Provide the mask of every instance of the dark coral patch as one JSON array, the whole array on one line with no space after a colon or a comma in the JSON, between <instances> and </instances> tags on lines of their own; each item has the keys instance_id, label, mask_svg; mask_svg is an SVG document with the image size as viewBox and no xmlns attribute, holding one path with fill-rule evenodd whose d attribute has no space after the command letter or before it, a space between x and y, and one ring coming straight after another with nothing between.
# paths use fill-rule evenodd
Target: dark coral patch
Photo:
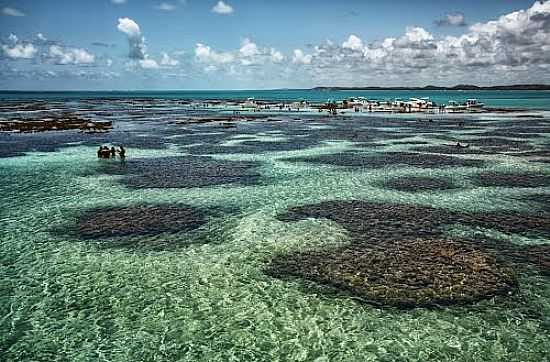
<instances>
[{"instance_id":1,"label":"dark coral patch","mask_svg":"<svg viewBox=\"0 0 550 362\"><path fill-rule=\"evenodd\" d=\"M522 174L508 173L488 172L484 172L477 175L474 180L476 184L485 187L550 187L550 175L536 174Z\"/></svg>"},{"instance_id":2,"label":"dark coral patch","mask_svg":"<svg viewBox=\"0 0 550 362\"><path fill-rule=\"evenodd\" d=\"M381 204L362 201L330 201L292 208L277 217L283 221L292 221L310 218L325 218L337 222L349 232L351 243L344 247L277 256L266 271L274 277L298 277L342 290L352 294L370 303L410 307L473 302L485 298L510 292L517 285L510 270L498 263L505 262L521 267L526 264L535 266L544 274L550 274L550 247L545 245L533 246L519 246L502 240L444 240L444 234L449 225L460 224L494 229L504 232L548 237L550 233L550 214L523 214L515 212L491 212L475 214L464 214L442 209L410 205Z\"/></svg>"},{"instance_id":3,"label":"dark coral patch","mask_svg":"<svg viewBox=\"0 0 550 362\"><path fill-rule=\"evenodd\" d=\"M132 188L181 188L204 187L229 184L251 185L259 183L260 175L255 171L259 163L222 160L215 160L209 157L191 156L181 157L143 158L134 159L124 162L116 162L104 161L100 167L100 172L113 175L124 175L121 182Z\"/></svg>"},{"instance_id":4,"label":"dark coral patch","mask_svg":"<svg viewBox=\"0 0 550 362\"><path fill-rule=\"evenodd\" d=\"M464 140L464 144L465 143L482 148L483 150L487 150L497 152L507 152L516 151L529 150L533 149L533 146L525 140L517 141L519 140L512 140L504 138L492 137L486 137L484 138L477 138Z\"/></svg>"},{"instance_id":5,"label":"dark coral patch","mask_svg":"<svg viewBox=\"0 0 550 362\"><path fill-rule=\"evenodd\" d=\"M208 220L207 213L201 210L190 206L182 205L138 205L136 206L105 208L94 209L86 211L80 215L78 222L78 234L83 239L100 239L116 237L148 235L152 235L162 233L172 233L192 231L207 223Z\"/></svg>"},{"instance_id":6,"label":"dark coral patch","mask_svg":"<svg viewBox=\"0 0 550 362\"><path fill-rule=\"evenodd\" d=\"M422 147L416 147L411 150L414 151L429 153L436 153L448 155L459 154L493 154L495 153L486 150L482 150L478 148L470 147L464 148L466 147L457 147L455 143L454 145L449 144L444 145L438 145Z\"/></svg>"},{"instance_id":7,"label":"dark coral patch","mask_svg":"<svg viewBox=\"0 0 550 362\"><path fill-rule=\"evenodd\" d=\"M425 145L430 143L426 141L415 140L411 140L409 141L396 141L392 142L392 144L397 145Z\"/></svg>"},{"instance_id":8,"label":"dark coral patch","mask_svg":"<svg viewBox=\"0 0 550 362\"><path fill-rule=\"evenodd\" d=\"M301 157L284 159L285 161L294 162L302 162L326 164L340 166L356 167L379 168L388 166L401 165L424 168L445 167L480 167L485 164L483 160L465 159L443 155L400 152L374 153L344 152L344 153L323 155L311 157Z\"/></svg>"},{"instance_id":9,"label":"dark coral patch","mask_svg":"<svg viewBox=\"0 0 550 362\"><path fill-rule=\"evenodd\" d=\"M384 183L384 187L400 191L414 192L423 191L430 191L447 190L456 188L457 186L447 180L439 178L421 177L399 177L388 180Z\"/></svg>"},{"instance_id":10,"label":"dark coral patch","mask_svg":"<svg viewBox=\"0 0 550 362\"><path fill-rule=\"evenodd\" d=\"M493 229L508 233L515 233L532 236L550 236L550 214L525 214L517 212L491 212L472 214L464 214L442 209L412 205L396 204L384 204L361 201L328 201L322 203L291 208L282 214L278 215L278 219L282 221L295 221L310 218L324 218L337 222L350 232L350 236L356 240L377 242L386 240L403 240L439 236L443 234L447 225L460 224Z\"/></svg>"},{"instance_id":11,"label":"dark coral patch","mask_svg":"<svg viewBox=\"0 0 550 362\"><path fill-rule=\"evenodd\" d=\"M282 221L296 221L311 218L325 218L337 222L350 232L351 236L362 240L369 239L373 241L415 239L421 237L439 236L442 232L441 225L453 223L454 219L451 212L423 206L384 204L353 200L355 201L329 201L311 205L307 205L291 208L282 214L278 215L278 219Z\"/></svg>"},{"instance_id":12,"label":"dark coral patch","mask_svg":"<svg viewBox=\"0 0 550 362\"><path fill-rule=\"evenodd\" d=\"M355 244L335 249L305 252L292 255L282 255L275 258L267 269L267 273L276 277L297 277L338 288L372 304L406 307L415 307L469 303L511 292L517 284L510 269L499 264L491 254L470 245L443 240L386 241L377 245Z\"/></svg>"},{"instance_id":13,"label":"dark coral patch","mask_svg":"<svg viewBox=\"0 0 550 362\"><path fill-rule=\"evenodd\" d=\"M498 212L482 213L466 216L463 222L471 225L496 230L507 233L515 233L529 236L542 237L550 237L550 215L533 213L529 214L520 214L516 212L507 211L505 212Z\"/></svg>"}]
</instances>

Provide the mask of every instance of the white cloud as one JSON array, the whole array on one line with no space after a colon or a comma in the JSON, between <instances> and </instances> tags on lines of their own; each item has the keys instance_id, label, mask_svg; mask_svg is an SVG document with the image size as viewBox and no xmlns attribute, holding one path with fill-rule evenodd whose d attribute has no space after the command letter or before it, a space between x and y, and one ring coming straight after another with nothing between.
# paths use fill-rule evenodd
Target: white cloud
<instances>
[{"instance_id":1,"label":"white cloud","mask_svg":"<svg viewBox=\"0 0 550 362\"><path fill-rule=\"evenodd\" d=\"M306 54L300 49L295 49L293 53L294 53L293 59L292 62L296 64L310 64L312 61L313 56L310 54Z\"/></svg>"},{"instance_id":2,"label":"white cloud","mask_svg":"<svg viewBox=\"0 0 550 362\"><path fill-rule=\"evenodd\" d=\"M33 44L29 43L19 43L10 48L8 45L2 45L2 49L7 57L13 59L29 59L34 58L38 50Z\"/></svg>"},{"instance_id":3,"label":"white cloud","mask_svg":"<svg viewBox=\"0 0 550 362\"><path fill-rule=\"evenodd\" d=\"M37 33L37 36L38 40L43 41L41 42L47 41L47 38L41 33Z\"/></svg>"},{"instance_id":4,"label":"white cloud","mask_svg":"<svg viewBox=\"0 0 550 362\"><path fill-rule=\"evenodd\" d=\"M342 43L342 48L347 49L349 49L355 51L363 51L364 47L362 40L360 38L353 34L351 34L348 38L347 40Z\"/></svg>"},{"instance_id":5,"label":"white cloud","mask_svg":"<svg viewBox=\"0 0 550 362\"><path fill-rule=\"evenodd\" d=\"M8 7L4 7L2 10L2 14L8 16L18 17L22 17L26 15L25 14L19 10L14 8Z\"/></svg>"},{"instance_id":6,"label":"white cloud","mask_svg":"<svg viewBox=\"0 0 550 362\"><path fill-rule=\"evenodd\" d=\"M279 63L283 62L285 58L283 54L279 51L274 48L271 48L269 53L271 58L271 61L274 63Z\"/></svg>"},{"instance_id":7,"label":"white cloud","mask_svg":"<svg viewBox=\"0 0 550 362\"><path fill-rule=\"evenodd\" d=\"M221 64L233 62L235 58L234 55L228 52L217 52L211 49L211 47L197 42L195 50L195 58L201 62L210 63L217 63Z\"/></svg>"},{"instance_id":8,"label":"white cloud","mask_svg":"<svg viewBox=\"0 0 550 362\"><path fill-rule=\"evenodd\" d=\"M128 1L126 0L112 0L110 1L114 4L121 5L119 4L124 4Z\"/></svg>"},{"instance_id":9,"label":"white cloud","mask_svg":"<svg viewBox=\"0 0 550 362\"><path fill-rule=\"evenodd\" d=\"M241 43L241 47L239 51L242 56L245 57L253 57L259 55L260 53L256 44L252 42L249 38L245 38Z\"/></svg>"},{"instance_id":10,"label":"white cloud","mask_svg":"<svg viewBox=\"0 0 550 362\"><path fill-rule=\"evenodd\" d=\"M295 50L293 60L294 64L311 64L307 74L313 82L347 85L386 84L393 82L403 85L408 82L416 85L436 81L449 83L480 82L502 83L507 82L550 82L550 52L550 1L537 1L530 8L513 12L499 17L494 20L470 26L465 33L459 36L436 37L425 29L417 26L409 27L400 37L383 39L366 44L358 37L352 34L338 46L328 43L317 46L309 57L300 49ZM447 20L457 25L464 19L457 17ZM476 78L472 80L472 73Z\"/></svg>"},{"instance_id":11,"label":"white cloud","mask_svg":"<svg viewBox=\"0 0 550 362\"><path fill-rule=\"evenodd\" d=\"M233 13L233 7L221 0L219 1L218 1L216 5L212 8L212 12L223 15L225 15Z\"/></svg>"},{"instance_id":12,"label":"white cloud","mask_svg":"<svg viewBox=\"0 0 550 362\"><path fill-rule=\"evenodd\" d=\"M129 36L134 37L141 36L141 31L139 26L136 22L129 18L119 18L118 21L117 29L122 32L128 35Z\"/></svg>"},{"instance_id":13,"label":"white cloud","mask_svg":"<svg viewBox=\"0 0 550 362\"><path fill-rule=\"evenodd\" d=\"M147 59L139 60L139 65L144 69L158 69L159 67L158 63L154 60L149 58L145 58Z\"/></svg>"},{"instance_id":14,"label":"white cloud","mask_svg":"<svg viewBox=\"0 0 550 362\"><path fill-rule=\"evenodd\" d=\"M18 38L15 34L11 33L10 34L8 38L9 41L13 43L17 43L18 42Z\"/></svg>"},{"instance_id":15,"label":"white cloud","mask_svg":"<svg viewBox=\"0 0 550 362\"><path fill-rule=\"evenodd\" d=\"M236 70L238 65L247 66L256 66L265 65L269 63L275 64L283 62L285 58L281 52L274 48L266 48L260 47L249 38L246 38L242 40L239 48L233 51L217 51L208 46L201 43L197 43L195 50L195 58L198 62L205 63L210 63L214 65L218 65L217 69L220 69L219 65L227 65L226 70Z\"/></svg>"},{"instance_id":16,"label":"white cloud","mask_svg":"<svg viewBox=\"0 0 550 362\"><path fill-rule=\"evenodd\" d=\"M117 29L127 35L129 46L129 58L134 59L145 60L147 53L145 42L145 38L142 36L140 27L133 19L127 18L119 18L118 21Z\"/></svg>"},{"instance_id":17,"label":"white cloud","mask_svg":"<svg viewBox=\"0 0 550 362\"><path fill-rule=\"evenodd\" d=\"M176 10L178 8L173 4L165 2L162 2L156 6L156 9L163 11L167 11L168 12Z\"/></svg>"},{"instance_id":18,"label":"white cloud","mask_svg":"<svg viewBox=\"0 0 550 362\"><path fill-rule=\"evenodd\" d=\"M179 65L179 61L170 57L165 51L164 53L163 51L162 56L160 63L161 65L166 66L173 67Z\"/></svg>"},{"instance_id":19,"label":"white cloud","mask_svg":"<svg viewBox=\"0 0 550 362\"><path fill-rule=\"evenodd\" d=\"M65 48L61 46L57 45L53 45L49 47L47 57L51 60L56 64L62 65L66 65L70 64L75 65L90 64L95 62L95 55L88 53L85 49L73 48Z\"/></svg>"}]
</instances>

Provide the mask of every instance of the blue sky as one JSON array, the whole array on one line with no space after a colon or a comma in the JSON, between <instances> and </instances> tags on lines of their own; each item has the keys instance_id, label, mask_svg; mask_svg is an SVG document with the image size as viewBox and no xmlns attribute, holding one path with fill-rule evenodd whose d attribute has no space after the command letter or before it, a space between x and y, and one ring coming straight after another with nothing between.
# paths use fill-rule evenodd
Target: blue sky
<instances>
[{"instance_id":1,"label":"blue sky","mask_svg":"<svg viewBox=\"0 0 550 362\"><path fill-rule=\"evenodd\" d=\"M143 0L0 0L0 89L252 89L308 87L320 85L450 85L458 83L494 84L505 83L550 82L550 1L542 2L513 0L455 1L382 1L230 0L224 1L186 0L159 1Z\"/></svg>"}]
</instances>

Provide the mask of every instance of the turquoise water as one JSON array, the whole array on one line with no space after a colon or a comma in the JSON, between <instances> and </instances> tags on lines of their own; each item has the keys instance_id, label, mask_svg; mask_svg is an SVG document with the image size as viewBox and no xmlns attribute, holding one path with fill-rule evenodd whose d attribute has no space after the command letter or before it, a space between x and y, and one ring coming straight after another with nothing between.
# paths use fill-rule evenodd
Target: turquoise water
<instances>
[{"instance_id":1,"label":"turquoise water","mask_svg":"<svg viewBox=\"0 0 550 362\"><path fill-rule=\"evenodd\" d=\"M550 110L550 91L331 91L309 90L242 90L240 91L116 91L94 92L79 91L73 92L18 92L0 91L0 99L38 99L61 100L96 99L115 99L138 98L172 99L245 99L250 97L267 100L290 101L302 99L314 102L324 102L329 99L338 100L360 96L380 100L392 100L396 98L407 99L411 97L427 97L439 104L445 104L450 100L462 102L469 98L475 98L489 106L496 107L515 107Z\"/></svg>"},{"instance_id":2,"label":"turquoise water","mask_svg":"<svg viewBox=\"0 0 550 362\"><path fill-rule=\"evenodd\" d=\"M547 270L535 263L503 261L512 265L520 287L511 295L486 299L470 305L405 309L378 307L300 279L286 280L270 277L264 271L274 255L345 245L352 240L346 226L330 219L311 217L289 223L277 217L289 208L337 200L354 200L435 208L461 214L512 213L518 218L488 227L453 221L443 230L445 238L471 238L481 244L487 240L528 253L533 246L541 247L540 260L548 260L550 238L542 226L550 224L546 201L550 192L550 121L545 119L473 119L462 129L453 121L423 122L405 119L312 117L274 122L261 119L240 122L229 130L217 124L176 124L172 121L185 119L186 111L156 102L153 108L95 100L76 112L113 120L116 127L109 133L54 132L38 134L0 134L0 357L9 361L545 361L550 345L550 281ZM110 208L131 208L137 205L167 205L193 209L192 229L155 229L174 220L158 216L121 212L97 224L112 232L121 221L134 233L84 237L78 226ZM456 186L451 189L404 191L387 187L388 180L412 177L440 178ZM392 154L404 155L416 152L431 164L391 162L374 167L365 161ZM96 149L100 144L125 144L127 160L97 160ZM467 154L452 148L433 154L430 148L458 142L471 144ZM480 174L507 175L499 185L480 184ZM535 218L539 226L531 232L520 229L525 215ZM394 224L392 232L401 233L416 217ZM54 112L74 111L74 102L60 103ZM53 109L53 105L33 103L37 108ZM374 228L381 220L364 220ZM193 157L205 157L204 164Z\"/></svg>"}]
</instances>

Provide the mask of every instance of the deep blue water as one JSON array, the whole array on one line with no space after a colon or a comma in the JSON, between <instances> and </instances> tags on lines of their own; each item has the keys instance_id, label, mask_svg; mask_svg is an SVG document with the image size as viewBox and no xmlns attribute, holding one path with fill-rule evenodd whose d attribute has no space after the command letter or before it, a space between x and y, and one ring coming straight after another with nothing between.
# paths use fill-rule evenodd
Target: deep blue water
<instances>
[{"instance_id":1,"label":"deep blue water","mask_svg":"<svg viewBox=\"0 0 550 362\"><path fill-rule=\"evenodd\" d=\"M427 97L439 104L444 104L451 100L462 102L468 98L475 98L489 106L498 107L515 107L550 110L550 91L387 91L338 91L304 90L222 90L218 91L100 91L24 92L0 91L0 100L18 99L35 100L43 99L54 100L103 99L153 98L158 99L230 99L237 100L252 97L257 99L282 101L293 100L306 100L316 102L321 102L329 100L340 100L351 97L360 96L371 99L386 100L391 100L396 98L407 99L411 97Z\"/></svg>"}]
</instances>

